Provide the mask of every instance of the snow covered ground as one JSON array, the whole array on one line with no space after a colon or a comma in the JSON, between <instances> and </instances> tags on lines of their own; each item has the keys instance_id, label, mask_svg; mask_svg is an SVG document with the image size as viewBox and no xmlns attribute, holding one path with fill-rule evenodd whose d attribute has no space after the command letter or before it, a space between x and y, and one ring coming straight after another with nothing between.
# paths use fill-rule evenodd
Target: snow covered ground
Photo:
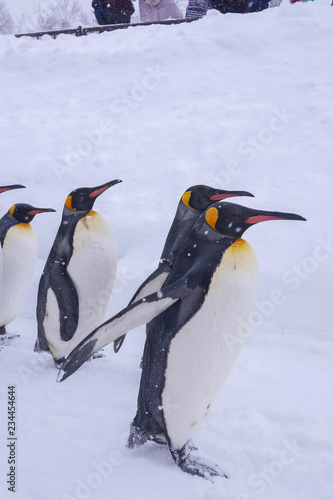
<instances>
[{"instance_id":1,"label":"snow covered ground","mask_svg":"<svg viewBox=\"0 0 333 500\"><path fill-rule=\"evenodd\" d=\"M3 214L15 201L56 208L57 213L37 216L33 223L39 242L39 257L33 283L21 314L7 329L22 336L0 353L1 436L0 441L0 498L23 500L185 499L202 500L324 500L332 498L333 427L332 320L333 232L332 228L333 46L333 11L328 0L292 5L285 2L278 8L251 15L225 15L213 12L199 22L183 25L136 28L80 38L65 36L38 40L0 36L0 80L1 84L0 147L1 184L22 183L28 188L0 195ZM167 450L152 443L131 452L124 445L135 410L140 374L139 365L144 339L144 326L132 332L117 356L108 345L105 358L88 363L63 384L55 383L57 372L50 357L32 352L36 336L35 306L38 281L56 231L66 195L76 187L97 185L115 178L124 180L99 198L95 208L107 218L116 238L119 252L118 278L108 312L109 317L125 305L141 282L156 265L180 196L188 186L200 183L228 189L243 189L253 192L257 198L238 201L257 208L295 212L307 217L308 223L273 222L252 227L245 236L255 250L259 263L259 287L253 327L239 358L195 441L202 452L221 466L231 477L227 480L217 479L214 484L184 473L174 465ZM16 384L17 460L16 493L8 492L7 387Z\"/></svg>"}]
</instances>

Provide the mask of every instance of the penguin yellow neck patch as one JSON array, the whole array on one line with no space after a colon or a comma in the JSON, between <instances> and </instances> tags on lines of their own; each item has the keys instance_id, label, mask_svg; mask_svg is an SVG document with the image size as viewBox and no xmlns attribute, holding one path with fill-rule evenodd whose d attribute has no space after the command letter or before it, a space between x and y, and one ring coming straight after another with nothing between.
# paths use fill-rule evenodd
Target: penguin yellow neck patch
<instances>
[{"instance_id":1,"label":"penguin yellow neck patch","mask_svg":"<svg viewBox=\"0 0 333 500\"><path fill-rule=\"evenodd\" d=\"M91 210L86 216L85 218L89 218L93 217L97 215L97 212L93 210Z\"/></svg>"},{"instance_id":2,"label":"penguin yellow neck patch","mask_svg":"<svg viewBox=\"0 0 333 500\"><path fill-rule=\"evenodd\" d=\"M244 254L244 255L249 251L253 251L251 247L247 241L241 238L239 238L235 240L235 241L228 249L228 251L230 255L239 256Z\"/></svg>"},{"instance_id":3,"label":"penguin yellow neck patch","mask_svg":"<svg viewBox=\"0 0 333 500\"><path fill-rule=\"evenodd\" d=\"M219 215L217 208L213 207L210 207L206 212L205 216L207 224L211 227L216 231L217 231L215 226L218 219L218 215Z\"/></svg>"},{"instance_id":4,"label":"penguin yellow neck patch","mask_svg":"<svg viewBox=\"0 0 333 500\"><path fill-rule=\"evenodd\" d=\"M187 207L192 209L192 208L189 204L190 197L191 195L191 191L187 191L183 194L182 198L182 202L183 202L186 207L187 205Z\"/></svg>"}]
</instances>

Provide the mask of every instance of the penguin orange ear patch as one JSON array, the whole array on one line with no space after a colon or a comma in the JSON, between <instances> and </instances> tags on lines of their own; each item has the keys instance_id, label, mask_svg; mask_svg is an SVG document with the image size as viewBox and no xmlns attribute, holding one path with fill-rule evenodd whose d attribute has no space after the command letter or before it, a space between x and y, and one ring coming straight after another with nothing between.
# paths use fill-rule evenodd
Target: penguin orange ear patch
<instances>
[{"instance_id":1,"label":"penguin orange ear patch","mask_svg":"<svg viewBox=\"0 0 333 500\"><path fill-rule=\"evenodd\" d=\"M70 209L71 210L75 210L72 207L72 197L73 196L69 195L66 200L65 203L66 208Z\"/></svg>"},{"instance_id":2,"label":"penguin orange ear patch","mask_svg":"<svg viewBox=\"0 0 333 500\"><path fill-rule=\"evenodd\" d=\"M13 217L13 213L16 207L16 205L13 205L9 210L10 215Z\"/></svg>"},{"instance_id":3,"label":"penguin orange ear patch","mask_svg":"<svg viewBox=\"0 0 333 500\"><path fill-rule=\"evenodd\" d=\"M219 213L217 209L218 208L212 207L206 211L205 216L207 224L211 227L216 231L216 227L215 226L218 219Z\"/></svg>"},{"instance_id":4,"label":"penguin orange ear patch","mask_svg":"<svg viewBox=\"0 0 333 500\"><path fill-rule=\"evenodd\" d=\"M187 191L183 194L182 198L182 202L189 208L193 208L189 205L190 195L191 197L191 191Z\"/></svg>"}]
</instances>

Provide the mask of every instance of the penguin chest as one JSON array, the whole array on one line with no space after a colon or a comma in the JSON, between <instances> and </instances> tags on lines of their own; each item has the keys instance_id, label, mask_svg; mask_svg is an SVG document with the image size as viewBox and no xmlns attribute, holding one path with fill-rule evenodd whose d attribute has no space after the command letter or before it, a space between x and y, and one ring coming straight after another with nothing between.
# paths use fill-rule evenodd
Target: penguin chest
<instances>
[{"instance_id":1,"label":"penguin chest","mask_svg":"<svg viewBox=\"0 0 333 500\"><path fill-rule=\"evenodd\" d=\"M83 338L103 322L115 279L117 263L117 255L115 241L108 225L104 218L95 212L90 212L87 216L80 220L76 226L73 238L73 249L71 258L67 266L67 271L75 287L78 297L78 324L69 341L61 340L59 319L63 312L59 308L57 299L52 289L48 287L46 313L43 323L45 334L54 357L58 359L66 357Z\"/></svg>"},{"instance_id":2,"label":"penguin chest","mask_svg":"<svg viewBox=\"0 0 333 500\"><path fill-rule=\"evenodd\" d=\"M213 276L202 306L179 331L171 342L168 355L164 389L162 395L162 405L167 431L174 449L180 449L198 430L206 417L216 396L232 367L245 339L241 337L231 344L230 339L236 337L239 324L247 322L251 313L256 293L257 261L252 248L243 240L239 239L225 252L221 261Z\"/></svg>"},{"instance_id":3,"label":"penguin chest","mask_svg":"<svg viewBox=\"0 0 333 500\"><path fill-rule=\"evenodd\" d=\"M78 330L83 329L85 333L88 333L103 321L106 308L109 302L116 275L117 261L117 254L115 242L109 226L103 217L95 212L91 212L78 223L74 234L73 243L73 252L67 270L76 288L79 299L79 321Z\"/></svg>"},{"instance_id":4,"label":"penguin chest","mask_svg":"<svg viewBox=\"0 0 333 500\"><path fill-rule=\"evenodd\" d=\"M37 240L34 232L30 224L18 224L9 229L4 240L2 251L2 285L0 295L0 326L5 325L12 321L18 314L22 306L31 282L37 259Z\"/></svg>"}]
</instances>

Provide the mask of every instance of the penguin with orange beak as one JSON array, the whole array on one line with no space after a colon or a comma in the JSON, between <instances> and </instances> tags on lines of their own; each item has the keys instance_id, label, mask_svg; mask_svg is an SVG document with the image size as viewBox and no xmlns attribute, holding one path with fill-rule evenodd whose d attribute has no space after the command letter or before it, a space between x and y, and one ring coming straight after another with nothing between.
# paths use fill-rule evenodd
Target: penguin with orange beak
<instances>
[{"instance_id":1,"label":"penguin with orange beak","mask_svg":"<svg viewBox=\"0 0 333 500\"><path fill-rule=\"evenodd\" d=\"M158 267L140 286L132 298L130 304L148 295L161 289L166 281L178 254L184 242L198 219L207 208L215 203L229 198L246 196L253 197L254 195L246 191L228 190L223 190L205 185L195 185L188 188L183 194L178 204L176 213L166 239L160 258ZM125 334L114 343L114 351L118 352L125 338Z\"/></svg>"},{"instance_id":2,"label":"penguin with orange beak","mask_svg":"<svg viewBox=\"0 0 333 500\"><path fill-rule=\"evenodd\" d=\"M89 357L123 333L147 322L147 332L136 415L131 425L128 443L130 449L151 441L166 444L175 462L183 471L209 479L215 476L227 476L218 466L199 456L198 451L192 444L192 439L201 427L222 385L226 379L238 355L244 340L244 333L238 335L239 325L249 324L256 295L257 279L257 260L253 249L242 237L243 233L252 226L265 221L278 220L305 221L303 217L296 214L258 210L230 203L217 202L201 215L183 244L165 284L161 290L137 301L100 326L83 340L68 357L59 372L58 381L64 380L78 369Z\"/></svg>"},{"instance_id":3,"label":"penguin with orange beak","mask_svg":"<svg viewBox=\"0 0 333 500\"><path fill-rule=\"evenodd\" d=\"M20 311L29 288L31 282L37 259L37 239L33 229L30 224L35 215L47 212L55 212L55 210L48 208L39 208L23 203L19 203L12 206L9 210L0 220L0 240L2 252L2 284L0 294L0 335L6 334L6 325L15 319Z\"/></svg>"},{"instance_id":4,"label":"penguin with orange beak","mask_svg":"<svg viewBox=\"0 0 333 500\"><path fill-rule=\"evenodd\" d=\"M25 186L19 184L16 184L12 185L0 186L0 194L8 191L23 188L25 188ZM0 289L1 291L2 279L2 253L0 248Z\"/></svg>"},{"instance_id":5,"label":"penguin with orange beak","mask_svg":"<svg viewBox=\"0 0 333 500\"><path fill-rule=\"evenodd\" d=\"M69 194L65 202L61 223L56 236L39 283L37 306L38 335L34 351L47 351L51 353L56 364L61 363L73 349L89 332L103 321L105 312L110 298L116 275L117 261L117 251L113 235L106 221L102 216L92 209L97 198L108 189L121 181L117 179L95 187L76 189Z\"/></svg>"}]
</instances>

